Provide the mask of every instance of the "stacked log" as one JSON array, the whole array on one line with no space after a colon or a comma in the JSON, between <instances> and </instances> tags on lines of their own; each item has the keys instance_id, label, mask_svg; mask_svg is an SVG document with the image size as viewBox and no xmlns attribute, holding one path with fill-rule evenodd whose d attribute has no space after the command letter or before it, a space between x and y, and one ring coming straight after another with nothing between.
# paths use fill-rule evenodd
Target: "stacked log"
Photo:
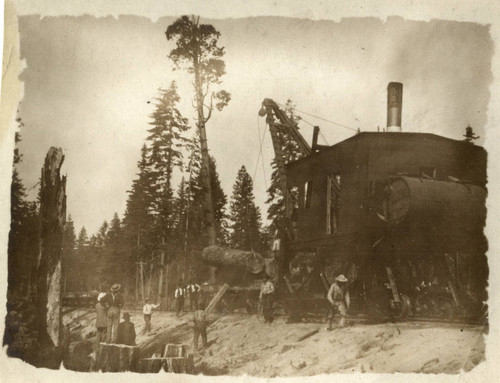
<instances>
[{"instance_id":1,"label":"stacked log","mask_svg":"<svg viewBox=\"0 0 500 383\"><path fill-rule=\"evenodd\" d=\"M118 372L131 371L135 372L138 371L139 358L140 350L138 346L131 346L119 344L114 344L100 343L99 346L96 359L97 370L104 372Z\"/></svg>"},{"instance_id":2,"label":"stacked log","mask_svg":"<svg viewBox=\"0 0 500 383\"><path fill-rule=\"evenodd\" d=\"M247 251L225 248L217 246L211 246L204 248L202 254L202 259L206 264L214 266L231 266L244 267L249 273L257 274L263 271L265 267L265 262L263 257L259 254L251 251Z\"/></svg>"}]
</instances>

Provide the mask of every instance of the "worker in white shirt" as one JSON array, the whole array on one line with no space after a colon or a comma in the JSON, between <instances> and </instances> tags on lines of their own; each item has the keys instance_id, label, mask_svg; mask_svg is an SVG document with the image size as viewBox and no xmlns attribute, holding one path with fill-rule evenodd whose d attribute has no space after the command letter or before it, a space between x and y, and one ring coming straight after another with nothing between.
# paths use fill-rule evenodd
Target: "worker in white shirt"
<instances>
[{"instance_id":1,"label":"worker in white shirt","mask_svg":"<svg viewBox=\"0 0 500 383\"><path fill-rule=\"evenodd\" d=\"M176 303L176 313L177 317L179 317L183 310L186 291L183 281L181 281L175 291L174 296Z\"/></svg>"},{"instance_id":2,"label":"worker in white shirt","mask_svg":"<svg viewBox=\"0 0 500 383\"><path fill-rule=\"evenodd\" d=\"M148 334L151 330L151 322L152 310L159 307L161 303L157 304L152 304L150 299L149 298L145 300L145 303L143 307L143 310L145 325L144 329L143 334Z\"/></svg>"},{"instance_id":3,"label":"worker in white shirt","mask_svg":"<svg viewBox=\"0 0 500 383\"><path fill-rule=\"evenodd\" d=\"M272 323L273 319L272 306L272 301L274 290L274 286L268 275L265 275L263 283L261 287L259 299L262 301L264 318L265 323Z\"/></svg>"}]
</instances>

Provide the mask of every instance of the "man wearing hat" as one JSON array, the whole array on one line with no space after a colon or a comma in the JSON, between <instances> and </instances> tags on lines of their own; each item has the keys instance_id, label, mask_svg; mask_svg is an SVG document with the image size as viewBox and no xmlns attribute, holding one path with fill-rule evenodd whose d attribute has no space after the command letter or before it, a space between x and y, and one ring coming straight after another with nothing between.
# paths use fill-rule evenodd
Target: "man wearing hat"
<instances>
[{"instance_id":1,"label":"man wearing hat","mask_svg":"<svg viewBox=\"0 0 500 383\"><path fill-rule=\"evenodd\" d=\"M116 342L114 343L127 345L131 346L135 346L136 344L135 340L136 336L135 328L134 324L130 320L130 314L126 311L123 315L124 322L122 322L117 326L116 337Z\"/></svg>"},{"instance_id":2,"label":"man wearing hat","mask_svg":"<svg viewBox=\"0 0 500 383\"><path fill-rule=\"evenodd\" d=\"M120 318L120 310L124 303L124 300L122 295L117 292L121 289L121 284L113 284L110 289L110 292L103 298L105 303L109 307L107 313L107 328L106 341L109 342L116 343L117 332L117 328L119 324Z\"/></svg>"},{"instance_id":3,"label":"man wearing hat","mask_svg":"<svg viewBox=\"0 0 500 383\"><path fill-rule=\"evenodd\" d=\"M345 318L350 305L350 300L349 293L347 288L347 284L348 280L343 274L341 274L335 278L335 282L331 286L327 294L327 298L331 305L331 308L328 315L328 324L329 322L328 331L332 330L332 326L333 318L337 311L340 315L339 327L345 326Z\"/></svg>"},{"instance_id":4,"label":"man wearing hat","mask_svg":"<svg viewBox=\"0 0 500 383\"><path fill-rule=\"evenodd\" d=\"M107 326L107 308L103 300L107 293L101 292L97 298L97 302L95 306L96 312L96 328L97 332L96 343L97 345L104 340L106 334Z\"/></svg>"},{"instance_id":5,"label":"man wearing hat","mask_svg":"<svg viewBox=\"0 0 500 383\"><path fill-rule=\"evenodd\" d=\"M264 277L263 283L261 287L259 299L262 301L263 312L264 318L265 323L272 323L273 319L272 306L272 299L274 291L274 286L267 273Z\"/></svg>"}]
</instances>

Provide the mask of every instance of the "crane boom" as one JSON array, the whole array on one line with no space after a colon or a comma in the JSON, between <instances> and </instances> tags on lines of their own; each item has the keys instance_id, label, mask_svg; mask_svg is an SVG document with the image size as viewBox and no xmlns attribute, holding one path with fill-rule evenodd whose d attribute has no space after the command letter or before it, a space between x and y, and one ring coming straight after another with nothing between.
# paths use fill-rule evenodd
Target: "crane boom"
<instances>
[{"instance_id":1,"label":"crane boom","mask_svg":"<svg viewBox=\"0 0 500 383\"><path fill-rule=\"evenodd\" d=\"M258 114L262 117L266 115L266 122L269 127L275 155L275 162L277 166L282 193L285 199L286 215L289 218L291 210L289 204L287 181L284 155L283 150L284 143L283 140L283 135L286 135L293 140L304 157L312 154L312 149L298 130L296 123L289 118L284 111L280 109L276 103L271 99L267 98L262 101L262 107Z\"/></svg>"}]
</instances>

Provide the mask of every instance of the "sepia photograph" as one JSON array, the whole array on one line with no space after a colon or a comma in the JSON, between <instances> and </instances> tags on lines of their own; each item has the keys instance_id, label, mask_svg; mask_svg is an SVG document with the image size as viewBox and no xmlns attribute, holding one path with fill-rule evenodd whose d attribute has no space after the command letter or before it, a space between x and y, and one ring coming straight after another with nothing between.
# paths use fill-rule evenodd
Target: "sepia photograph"
<instances>
[{"instance_id":1,"label":"sepia photograph","mask_svg":"<svg viewBox=\"0 0 500 383\"><path fill-rule=\"evenodd\" d=\"M13 371L43 371L39 381L65 379L61 374L71 372L78 380L98 375L104 381L118 371L133 379L162 375L166 379L211 376L275 379L340 374L342 381L364 375L407 373L425 380L441 373L451 379L479 379L477 371L486 372L497 303L492 298L495 240L494 187L499 176L492 143L495 136L495 56L498 27L487 22L496 11L492 1L481 12L476 2L461 0L443 16L407 2L396 11L338 3L298 10L291 3L246 5L191 2L185 5L108 1L74 1L5 1L1 107L4 185L5 269L2 364L18 363Z\"/></svg>"}]
</instances>

